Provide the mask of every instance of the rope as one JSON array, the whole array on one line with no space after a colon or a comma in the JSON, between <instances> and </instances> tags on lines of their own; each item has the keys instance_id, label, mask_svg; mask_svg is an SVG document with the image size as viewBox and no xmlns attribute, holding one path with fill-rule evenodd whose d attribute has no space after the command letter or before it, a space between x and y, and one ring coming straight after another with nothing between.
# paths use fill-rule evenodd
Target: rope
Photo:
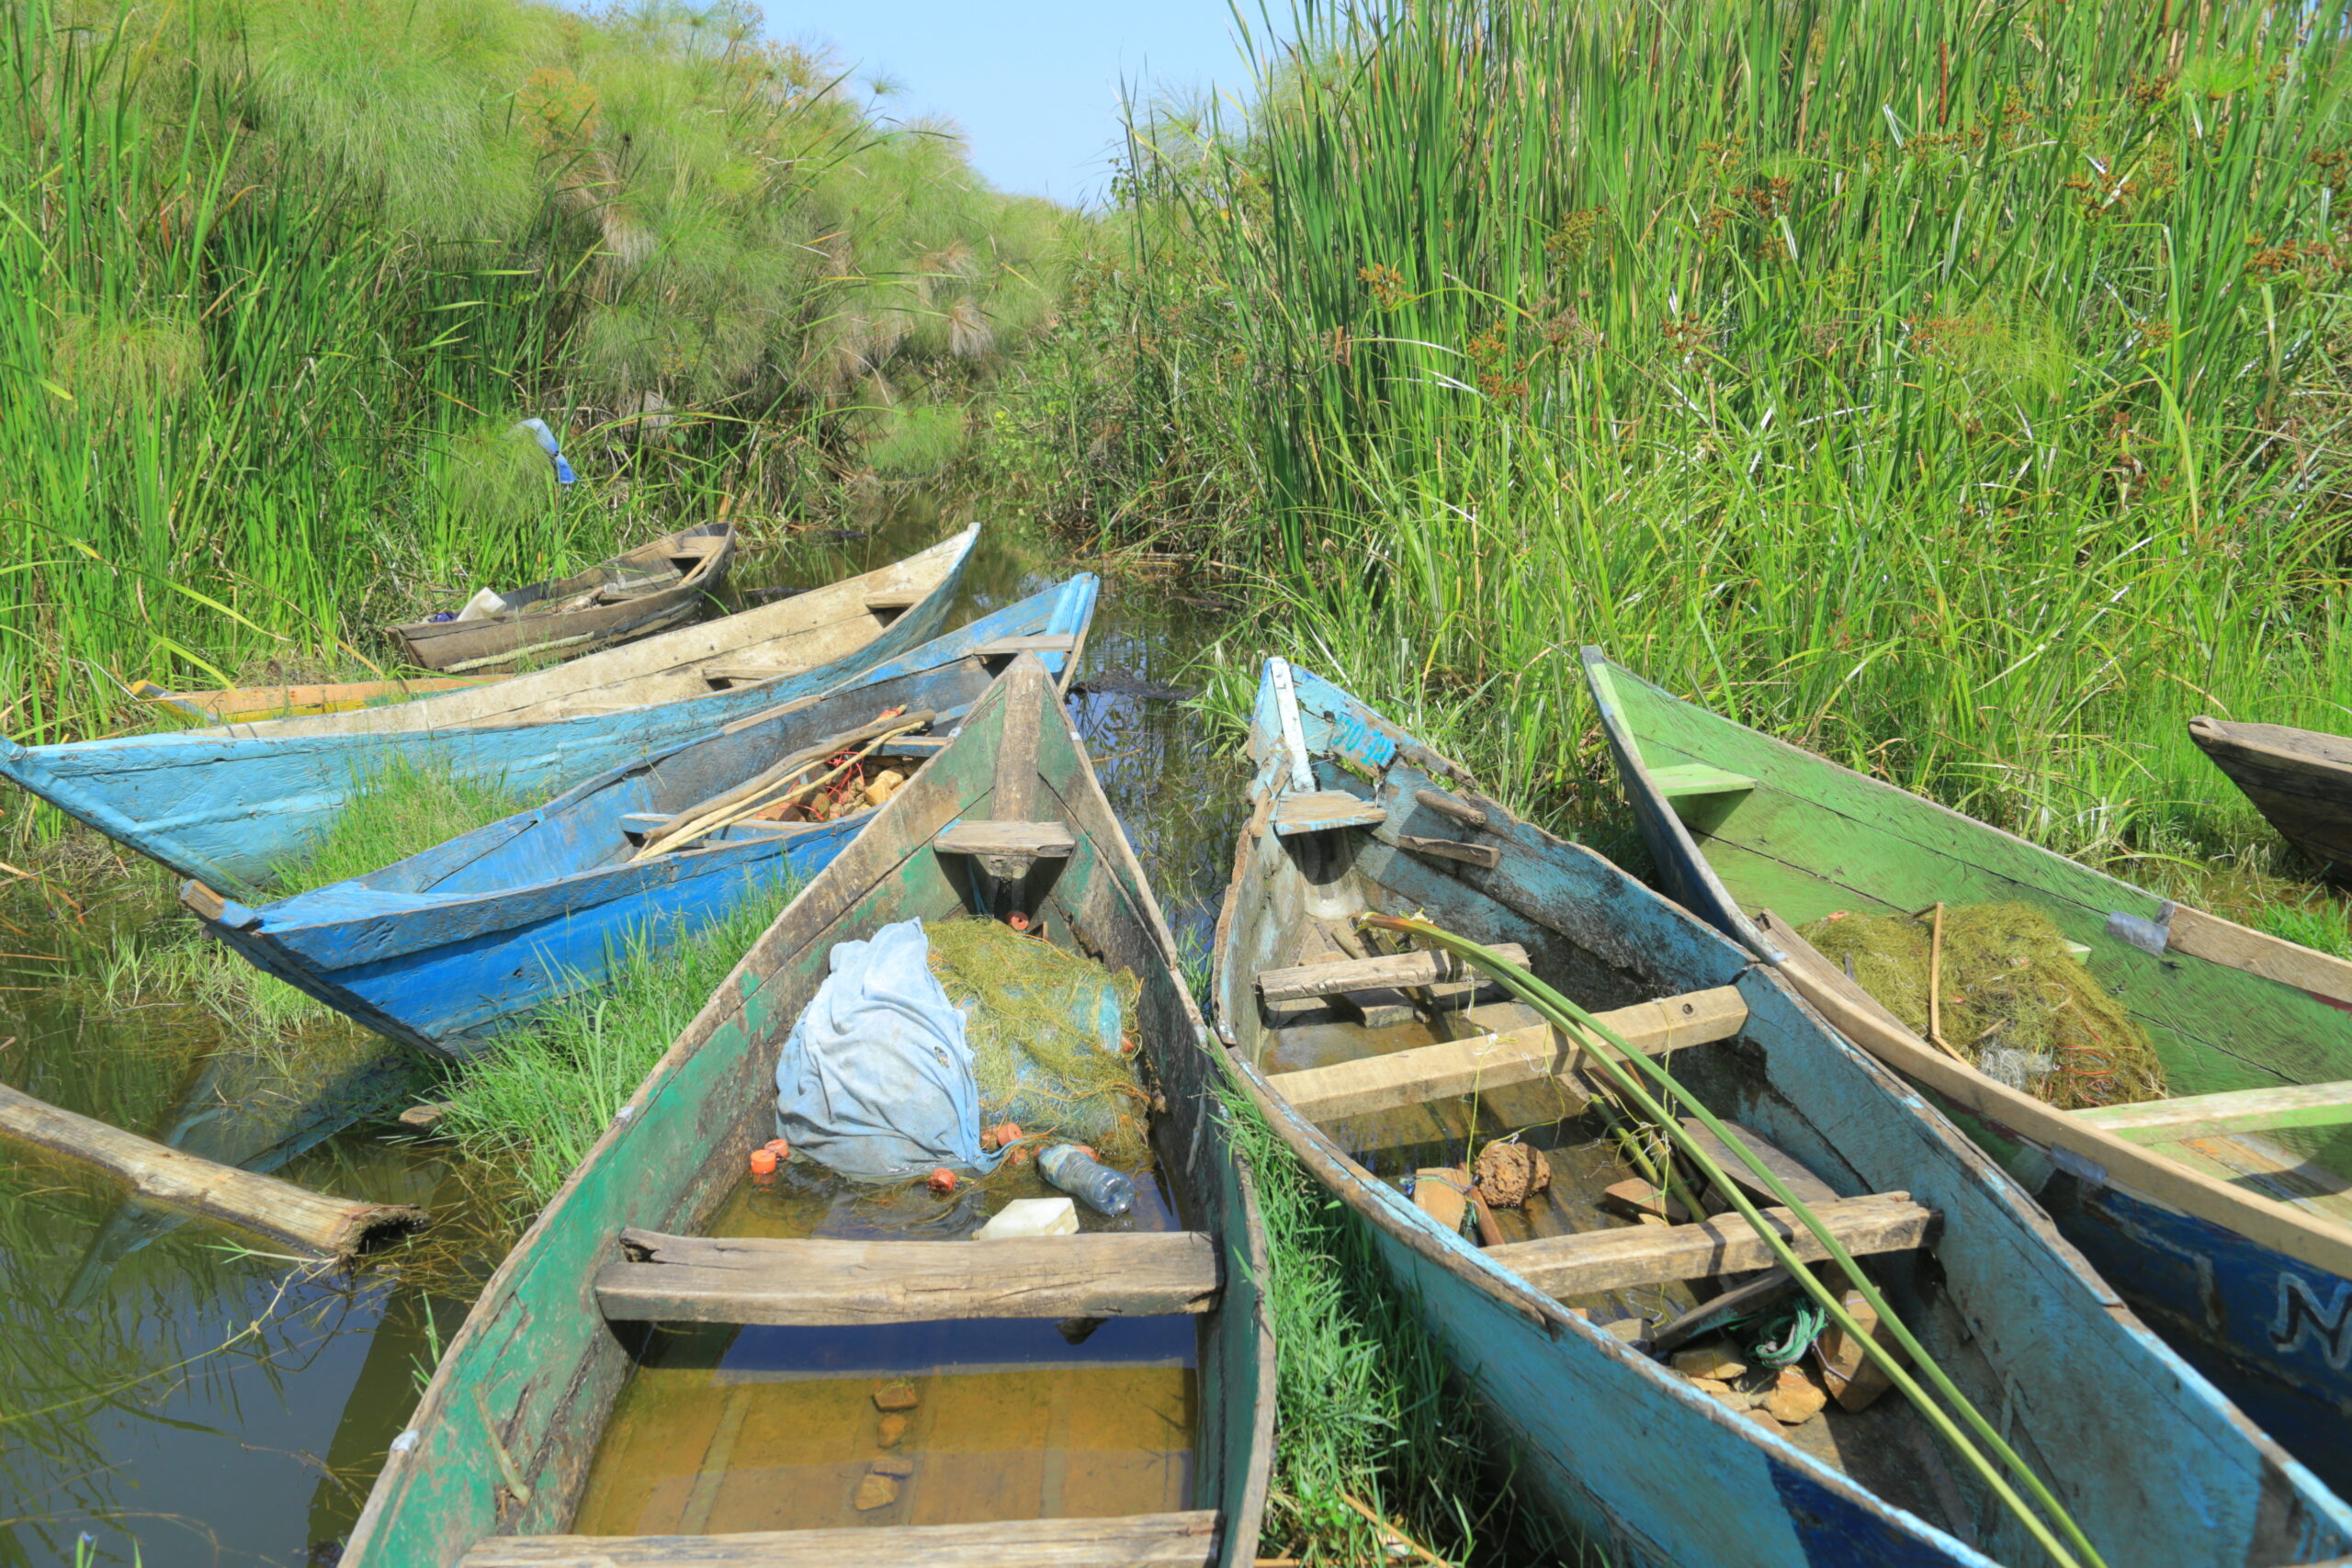
<instances>
[{"instance_id":1,"label":"rope","mask_svg":"<svg viewBox=\"0 0 2352 1568\"><path fill-rule=\"evenodd\" d=\"M1809 1350L1829 1325L1826 1313L1811 1301L1804 1301L1778 1311L1735 1318L1725 1326L1754 1325L1758 1330L1749 1348L1750 1357L1763 1366L1777 1368L1792 1365Z\"/></svg>"}]
</instances>

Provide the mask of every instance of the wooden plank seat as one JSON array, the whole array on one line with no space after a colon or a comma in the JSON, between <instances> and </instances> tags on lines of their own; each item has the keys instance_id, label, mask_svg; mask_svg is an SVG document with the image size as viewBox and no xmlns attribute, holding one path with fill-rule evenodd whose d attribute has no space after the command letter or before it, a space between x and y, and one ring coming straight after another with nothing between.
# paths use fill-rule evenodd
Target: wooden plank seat
<instances>
[{"instance_id":1,"label":"wooden plank seat","mask_svg":"<svg viewBox=\"0 0 2352 1568\"><path fill-rule=\"evenodd\" d=\"M630 1229L620 1237L630 1259L600 1269L594 1286L606 1319L772 1325L820 1325L1004 1318L1114 1317L1199 1313L1213 1309L1222 1285L1216 1250L1210 1236L1197 1232L1106 1233L964 1242L684 1237Z\"/></svg>"},{"instance_id":2,"label":"wooden plank seat","mask_svg":"<svg viewBox=\"0 0 2352 1568\"><path fill-rule=\"evenodd\" d=\"M1725 1121L1723 1124L1800 1201L1814 1207L1840 1200L1838 1191L1797 1160L1739 1122ZM1688 1134L1739 1186L1753 1198L1777 1202L1777 1195L1718 1137L1696 1118L1686 1118L1680 1122Z\"/></svg>"},{"instance_id":3,"label":"wooden plank seat","mask_svg":"<svg viewBox=\"0 0 2352 1568\"><path fill-rule=\"evenodd\" d=\"M716 686L751 684L770 679L786 672L787 666L751 662L715 662L704 666L701 672L707 681Z\"/></svg>"},{"instance_id":4,"label":"wooden plank seat","mask_svg":"<svg viewBox=\"0 0 2352 1568\"><path fill-rule=\"evenodd\" d=\"M982 659L1008 659L1024 652L1046 653L1069 653L1076 648L1077 639L1074 634L1034 634L1030 635L1001 637L981 644L973 650L973 656Z\"/></svg>"},{"instance_id":5,"label":"wooden plank seat","mask_svg":"<svg viewBox=\"0 0 2352 1568\"><path fill-rule=\"evenodd\" d=\"M1419 950L1403 953L1315 963L1261 972L1256 981L1261 997L1270 1002L1334 995L1372 988L1398 988L1484 979L1478 971L1449 954ZM1522 968L1530 962L1524 946L1506 942L1494 950Z\"/></svg>"},{"instance_id":6,"label":"wooden plank seat","mask_svg":"<svg viewBox=\"0 0 2352 1568\"><path fill-rule=\"evenodd\" d=\"M1650 777L1659 793L1669 800L1715 795L1748 793L1757 786L1753 778L1730 773L1705 763L1692 762L1651 769Z\"/></svg>"},{"instance_id":7,"label":"wooden plank seat","mask_svg":"<svg viewBox=\"0 0 2352 1568\"><path fill-rule=\"evenodd\" d=\"M1386 821L1386 812L1378 804L1342 791L1320 791L1285 795L1277 804L1272 822L1277 834L1283 837L1350 827L1371 827Z\"/></svg>"},{"instance_id":8,"label":"wooden plank seat","mask_svg":"<svg viewBox=\"0 0 2352 1568\"><path fill-rule=\"evenodd\" d=\"M933 843L936 852L980 856L1017 855L1036 858L1067 858L1072 853L1077 840L1068 826L1058 821L1022 821L1003 819L967 819L953 824L939 834Z\"/></svg>"},{"instance_id":9,"label":"wooden plank seat","mask_svg":"<svg viewBox=\"0 0 2352 1568\"><path fill-rule=\"evenodd\" d=\"M707 1536L492 1536L478 1540L460 1561L460 1568L837 1568L851 1562L861 1568L1205 1568L1217 1560L1222 1518L1212 1509L1109 1517L992 1521L985 1523L746 1532Z\"/></svg>"},{"instance_id":10,"label":"wooden plank seat","mask_svg":"<svg viewBox=\"0 0 2352 1568\"><path fill-rule=\"evenodd\" d=\"M2298 1127L2338 1125L2352 1122L2352 1082L2338 1081L2192 1096L2073 1111L2075 1118L2123 1135L2137 1143L2154 1144L2226 1134L2259 1133Z\"/></svg>"},{"instance_id":11,"label":"wooden plank seat","mask_svg":"<svg viewBox=\"0 0 2352 1568\"><path fill-rule=\"evenodd\" d=\"M1558 1298L1688 1280L1774 1266L1778 1259L1744 1218L1735 1213L1691 1224L1628 1226L1487 1247L1483 1256L1507 1266L1537 1289ZM1930 1244L1937 1215L1899 1191L1811 1205L1826 1230L1856 1257L1905 1250ZM1774 1207L1761 1213L1802 1261L1822 1260L1827 1253L1786 1209Z\"/></svg>"},{"instance_id":12,"label":"wooden plank seat","mask_svg":"<svg viewBox=\"0 0 2352 1568\"><path fill-rule=\"evenodd\" d=\"M924 595L915 588L879 588L867 592L863 597L863 605L869 611L902 612L921 603Z\"/></svg>"},{"instance_id":13,"label":"wooden plank seat","mask_svg":"<svg viewBox=\"0 0 2352 1568\"><path fill-rule=\"evenodd\" d=\"M1580 1051L1567 1047L1548 1024L1540 1024L1272 1076L1269 1085L1307 1120L1320 1122L1411 1106L1569 1074ZM1745 1026L1748 1010L1736 987L1718 987L1597 1014L1597 1019L1635 1048L1648 1054L1736 1037Z\"/></svg>"}]
</instances>

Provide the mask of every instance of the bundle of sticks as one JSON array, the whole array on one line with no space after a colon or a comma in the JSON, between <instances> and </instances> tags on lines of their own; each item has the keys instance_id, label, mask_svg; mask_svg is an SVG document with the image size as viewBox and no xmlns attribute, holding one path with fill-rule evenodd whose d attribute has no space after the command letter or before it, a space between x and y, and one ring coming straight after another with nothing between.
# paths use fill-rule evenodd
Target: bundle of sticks
<instances>
[{"instance_id":1,"label":"bundle of sticks","mask_svg":"<svg viewBox=\"0 0 2352 1568\"><path fill-rule=\"evenodd\" d=\"M649 837L633 859L649 860L774 809L805 801L839 781L890 739L929 727L935 716L930 709L910 714L893 710L859 728L826 739L789 755L739 785L673 816L666 826ZM814 778L806 776L820 767L826 770Z\"/></svg>"}]
</instances>

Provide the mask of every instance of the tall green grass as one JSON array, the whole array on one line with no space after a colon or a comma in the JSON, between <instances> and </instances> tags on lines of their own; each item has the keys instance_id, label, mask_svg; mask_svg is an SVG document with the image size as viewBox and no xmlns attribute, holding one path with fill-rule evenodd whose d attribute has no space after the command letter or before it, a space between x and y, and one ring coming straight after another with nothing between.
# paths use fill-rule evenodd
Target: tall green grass
<instances>
[{"instance_id":1,"label":"tall green grass","mask_svg":"<svg viewBox=\"0 0 2352 1568\"><path fill-rule=\"evenodd\" d=\"M1575 656L1589 641L1674 688L1843 761L2085 856L2131 860L2149 881L2268 837L2182 733L2193 713L2352 729L2352 649L2346 646L2346 363L2352 178L2345 8L2161 6L1713 0L1687 7L1464 0L1394 8L1306 1L1273 31L1295 41L1259 55L1252 112L1138 113L1120 190L1132 256L1087 284L1068 320L1112 366L1049 387L1078 511L1132 536L1139 500L1186 493L1185 543L1268 583L1280 641L1453 746L1505 791L1597 814L1607 773Z\"/></svg>"},{"instance_id":2,"label":"tall green grass","mask_svg":"<svg viewBox=\"0 0 2352 1568\"><path fill-rule=\"evenodd\" d=\"M945 127L888 121L818 52L763 41L754 11L650 0L587 15L526 0L256 0L150 8L83 0L30 0L0 17L0 513L15 548L0 563L0 724L16 735L58 739L124 720L119 682L141 677L214 685L250 667L360 671L392 652L372 628L461 598L475 586L537 580L731 504L752 528L829 502L851 475L928 473L961 450L961 408L1051 309L1069 219L1048 204L989 191ZM557 430L582 480L567 492L515 423L536 415Z\"/></svg>"}]
</instances>

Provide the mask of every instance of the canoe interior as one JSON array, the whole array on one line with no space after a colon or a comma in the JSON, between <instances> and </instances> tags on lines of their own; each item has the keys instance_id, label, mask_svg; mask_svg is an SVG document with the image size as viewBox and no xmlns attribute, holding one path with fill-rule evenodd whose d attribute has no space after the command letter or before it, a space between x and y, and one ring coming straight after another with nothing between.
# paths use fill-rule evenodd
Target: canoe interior
<instances>
[{"instance_id":1,"label":"canoe interior","mask_svg":"<svg viewBox=\"0 0 2352 1568\"><path fill-rule=\"evenodd\" d=\"M1727 776L1732 787L1673 796L1671 806L1738 914L1768 908L1798 927L1837 911L1913 912L1931 905L2018 900L2041 908L2070 941L2090 949L2084 963L2150 1036L2174 1097L2352 1080L2352 1008L2298 987L2176 950L2152 955L2110 931L2111 914L2159 920L2168 907L2159 897L1683 702L1616 665L1599 665L1638 757L1618 759L1621 770L1637 762L1648 774L1696 766ZM2352 1222L2352 1125L2269 1128L2259 1136L2308 1168L2295 1180L2333 1217ZM1703 886L1674 886L1678 869L1660 860L1670 890L1696 910L1721 900ZM2246 1173L2191 1148L2166 1149L2229 1180Z\"/></svg>"},{"instance_id":2,"label":"canoe interior","mask_svg":"<svg viewBox=\"0 0 2352 1568\"><path fill-rule=\"evenodd\" d=\"M1262 689L1251 745L1261 772L1218 936L1216 987L1220 1030L1261 1080L1517 1025L1517 1003L1389 995L1301 1009L1261 1001L1256 976L1334 953L1359 910L1419 914L1483 943L1521 943L1535 973L1593 1011L1735 987L1747 1011L1736 1037L1675 1049L1671 1068L1718 1115L1759 1134L1843 1198L1902 1192L1937 1215L1928 1244L1870 1257L1866 1269L1941 1364L2059 1495L2110 1562L2297 1562L2343 1550L2348 1517L2127 1314L2013 1183L1883 1069L1845 1044L1766 969L1597 855L1528 828L1344 693L1301 671L1295 679L1316 791L1360 799L1380 814L1373 825L1278 834L1286 759L1270 691ZM1652 1328L1735 1281L1727 1275L1552 1299L1403 1194L1416 1171L1465 1165L1476 1148L1512 1135L1542 1152L1554 1176L1550 1193L1495 1214L1504 1245L1635 1226L1598 1201L1601 1187L1631 1177L1576 1079L1546 1077L1315 1123L1265 1088L1275 1127L1372 1227L1385 1258L1512 1438L1515 1462L1631 1561L1782 1562L2038 1560L2040 1550L1899 1395L1766 1430L1595 1325L1642 1316ZM1448 857L1427 840L1496 850L1493 867ZM1430 792L1485 817L1479 829L1429 806Z\"/></svg>"},{"instance_id":3,"label":"canoe interior","mask_svg":"<svg viewBox=\"0 0 2352 1568\"><path fill-rule=\"evenodd\" d=\"M500 593L506 608L483 616L402 624L390 628L411 660L428 667L459 672L490 669L526 660L575 656L676 624L698 614L704 598L722 587L735 555L735 529L731 524L716 523L677 531L565 578L542 581Z\"/></svg>"},{"instance_id":4,"label":"canoe interior","mask_svg":"<svg viewBox=\"0 0 2352 1568\"><path fill-rule=\"evenodd\" d=\"M216 691L171 691L153 682L141 682L133 693L153 705L205 726L335 714L408 702L422 697L492 683L503 676L446 676L411 679L242 688Z\"/></svg>"},{"instance_id":5,"label":"canoe interior","mask_svg":"<svg viewBox=\"0 0 2352 1568\"><path fill-rule=\"evenodd\" d=\"M438 1054L466 1055L535 1010L600 984L630 944L680 940L718 919L784 876L805 878L820 871L873 816L870 807L828 821L739 825L666 855L639 860L647 821L688 811L825 739L854 730L893 709L934 714L928 736L885 742L861 767L866 778L890 768L908 777L922 767L1009 660L971 655L856 681L592 778L545 805L525 809L378 871L250 909L232 902L205 926L259 966L390 1038ZM1053 619L1069 595L1048 591L1004 625L1039 627ZM972 641L960 634L929 646L942 657ZM1067 657L1056 652L1040 660L1058 678Z\"/></svg>"},{"instance_id":6,"label":"canoe interior","mask_svg":"<svg viewBox=\"0 0 2352 1568\"><path fill-rule=\"evenodd\" d=\"M745 1152L774 1134L774 1067L783 1039L825 975L832 944L911 915L939 920L970 911L973 882L963 858L934 853L933 837L960 818L987 818L1009 805L1025 819L1058 818L1074 830L1076 849L1058 870L1035 873L1021 894L1054 937L1142 978L1139 1021L1152 1077L1167 1107L1154 1117L1154 1145L1174 1221L1213 1235L1225 1258L1219 1304L1182 1330L1196 1370L1189 1476L1180 1506L1221 1513L1220 1561L1250 1561L1271 1434L1272 1348L1257 1288L1266 1265L1252 1198L1214 1114L1204 1026L1176 971L1172 942L1040 664L1025 658L980 701L960 734L784 912L680 1038L492 1281L437 1371L413 1421L382 1472L345 1558L351 1564L451 1564L484 1534L546 1534L591 1521L576 1519L616 1398L639 1376L615 1442L642 1441L669 1372L702 1356L757 1383L796 1368L821 1374L826 1339L807 1330L759 1331L730 1359L691 1335L642 1334L603 1321L592 1285L599 1267L618 1261L624 1225L684 1235L745 1220L761 1201L739 1195ZM832 1468L789 1444L754 1389L737 1404L738 1465L776 1464L774 1486L822 1485L840 1501ZM950 1354L1001 1355L1001 1325L981 1322L906 1337L909 1371L927 1371L944 1337ZM727 1485L721 1470L702 1528L754 1528L728 1512L758 1492ZM879 1371L873 1344L844 1350L835 1334L832 1354ZM921 1467L933 1457L911 1434L904 1451L919 1466L908 1495L921 1493ZM864 1517L843 1506L842 1523L902 1523L889 1507ZM612 1484L599 1484L596 1509L630 1511ZM998 1508L1051 1506L1042 1489ZM813 1421L820 1389L798 1407Z\"/></svg>"}]
</instances>

